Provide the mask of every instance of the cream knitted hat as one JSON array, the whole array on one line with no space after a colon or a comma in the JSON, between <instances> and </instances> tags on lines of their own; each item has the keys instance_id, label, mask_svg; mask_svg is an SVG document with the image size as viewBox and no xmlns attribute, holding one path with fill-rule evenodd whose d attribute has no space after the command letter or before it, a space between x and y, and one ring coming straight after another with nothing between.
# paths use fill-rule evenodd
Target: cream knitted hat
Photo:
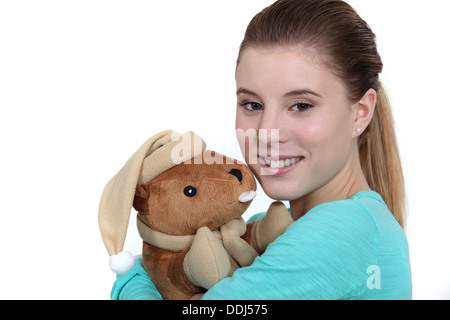
<instances>
[{"instance_id":1,"label":"cream knitted hat","mask_svg":"<svg viewBox=\"0 0 450 320\"><path fill-rule=\"evenodd\" d=\"M202 153L206 146L205 142L192 131L181 134L168 130L157 134L145 142L127 162L123 168L106 184L100 201L98 218L101 235L110 257L110 269L119 275L128 271L134 264L134 258L132 254L123 250L130 215L135 193L136 186L140 184L146 184L167 170Z\"/></svg>"}]
</instances>

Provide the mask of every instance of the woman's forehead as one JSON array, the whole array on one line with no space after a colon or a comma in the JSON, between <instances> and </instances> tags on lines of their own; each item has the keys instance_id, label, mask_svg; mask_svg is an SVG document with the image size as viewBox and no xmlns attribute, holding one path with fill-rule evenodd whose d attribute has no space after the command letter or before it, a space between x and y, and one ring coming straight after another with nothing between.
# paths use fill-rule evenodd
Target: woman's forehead
<instances>
[{"instance_id":1,"label":"woman's forehead","mask_svg":"<svg viewBox=\"0 0 450 320\"><path fill-rule=\"evenodd\" d=\"M279 47L257 48L249 47L242 52L236 72L236 81L238 92L243 89L249 91L277 92L280 95L285 95L291 92L302 90L308 90L320 96L320 92L325 92L331 89L337 89L342 90L344 86L343 82L335 76L332 69L328 67L326 63L320 63L318 58L314 56L312 51L299 48L283 48Z\"/></svg>"}]
</instances>

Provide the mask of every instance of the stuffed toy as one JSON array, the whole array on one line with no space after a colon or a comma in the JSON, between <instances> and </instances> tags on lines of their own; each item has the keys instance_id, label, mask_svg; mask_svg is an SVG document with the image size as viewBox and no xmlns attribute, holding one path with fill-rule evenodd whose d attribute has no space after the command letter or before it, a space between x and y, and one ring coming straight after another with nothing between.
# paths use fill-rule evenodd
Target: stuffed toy
<instances>
[{"instance_id":1,"label":"stuffed toy","mask_svg":"<svg viewBox=\"0 0 450 320\"><path fill-rule=\"evenodd\" d=\"M246 224L242 216L256 195L256 182L251 171L245 164L207 149L204 141L193 132L182 134L167 130L153 136L131 157L125 165L106 185L101 198L99 210L99 224L102 237L110 257L110 267L117 274L125 273L134 265L134 257L123 249L132 206L137 212L137 227L143 242L142 260L145 269L164 299L186 299L209 288L241 267L249 266L257 256L263 253L268 245L284 232L293 221L285 206L280 202L273 202L264 218Z\"/></svg>"}]
</instances>

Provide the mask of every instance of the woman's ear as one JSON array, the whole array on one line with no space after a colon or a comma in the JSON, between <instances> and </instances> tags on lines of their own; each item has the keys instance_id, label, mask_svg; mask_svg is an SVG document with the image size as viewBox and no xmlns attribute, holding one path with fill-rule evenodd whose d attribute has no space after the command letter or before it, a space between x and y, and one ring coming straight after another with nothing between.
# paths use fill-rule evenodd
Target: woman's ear
<instances>
[{"instance_id":1,"label":"woman's ear","mask_svg":"<svg viewBox=\"0 0 450 320\"><path fill-rule=\"evenodd\" d=\"M369 124L371 120L375 110L377 98L377 94L375 90L371 88L365 94L360 101L355 104L355 112L354 131L354 136L356 137L362 134Z\"/></svg>"},{"instance_id":2,"label":"woman's ear","mask_svg":"<svg viewBox=\"0 0 450 320\"><path fill-rule=\"evenodd\" d=\"M136 188L135 194L133 202L133 206L135 210L142 214L148 214L149 212L149 206L148 201L150 197L150 188L149 184L145 184L143 185L138 185Z\"/></svg>"}]
</instances>

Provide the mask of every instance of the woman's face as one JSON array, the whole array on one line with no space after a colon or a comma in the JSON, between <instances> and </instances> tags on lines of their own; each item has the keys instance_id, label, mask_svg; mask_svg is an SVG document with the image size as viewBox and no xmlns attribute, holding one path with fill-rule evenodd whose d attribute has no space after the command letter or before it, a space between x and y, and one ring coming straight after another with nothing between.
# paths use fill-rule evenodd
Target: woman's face
<instances>
[{"instance_id":1,"label":"woman's face","mask_svg":"<svg viewBox=\"0 0 450 320\"><path fill-rule=\"evenodd\" d=\"M312 59L309 52L296 48L257 48L247 47L241 55L236 72L237 94L237 107L236 126L238 138L247 163L250 167L268 196L280 200L295 200L318 190L325 192L339 187L348 180L352 165L357 160L357 153L355 128L356 106L348 100L344 83L338 78L317 59Z\"/></svg>"}]
</instances>

